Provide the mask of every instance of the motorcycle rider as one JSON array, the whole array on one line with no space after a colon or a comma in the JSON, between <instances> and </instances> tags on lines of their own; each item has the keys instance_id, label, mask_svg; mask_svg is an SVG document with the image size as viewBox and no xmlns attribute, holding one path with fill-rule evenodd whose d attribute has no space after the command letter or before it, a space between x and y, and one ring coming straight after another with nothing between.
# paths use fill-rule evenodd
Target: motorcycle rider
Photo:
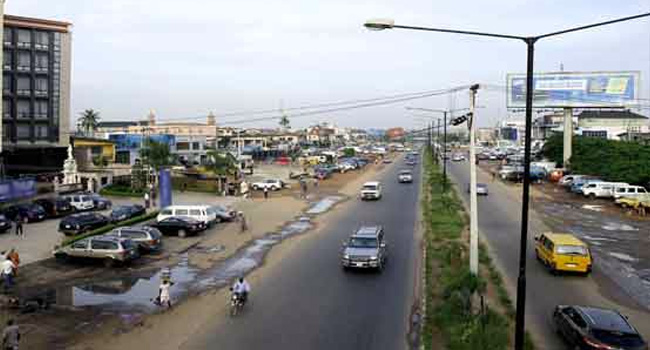
<instances>
[{"instance_id":1,"label":"motorcycle rider","mask_svg":"<svg viewBox=\"0 0 650 350\"><path fill-rule=\"evenodd\" d=\"M250 286L246 280L242 277L240 277L235 283L231 289L233 293L238 295L242 300L242 304L245 304L247 300L247 297L250 292Z\"/></svg>"}]
</instances>

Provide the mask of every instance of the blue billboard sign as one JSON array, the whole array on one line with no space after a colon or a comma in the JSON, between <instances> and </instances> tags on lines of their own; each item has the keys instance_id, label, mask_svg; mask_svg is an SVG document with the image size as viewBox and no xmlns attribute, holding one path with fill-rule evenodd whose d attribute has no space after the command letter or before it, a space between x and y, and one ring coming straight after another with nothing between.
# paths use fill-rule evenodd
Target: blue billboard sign
<instances>
[{"instance_id":1,"label":"blue billboard sign","mask_svg":"<svg viewBox=\"0 0 650 350\"><path fill-rule=\"evenodd\" d=\"M593 108L624 107L638 104L638 97L640 82L640 72L592 72L588 73L570 72L560 72L558 73L544 73L534 74L533 81L534 92L533 97L533 108L561 108L565 107L584 108ZM507 108L525 108L526 74L508 74L507 79Z\"/></svg>"},{"instance_id":2,"label":"blue billboard sign","mask_svg":"<svg viewBox=\"0 0 650 350\"><path fill-rule=\"evenodd\" d=\"M159 207L162 208L172 205L172 184L171 173L169 169L161 169L159 175Z\"/></svg>"}]
</instances>

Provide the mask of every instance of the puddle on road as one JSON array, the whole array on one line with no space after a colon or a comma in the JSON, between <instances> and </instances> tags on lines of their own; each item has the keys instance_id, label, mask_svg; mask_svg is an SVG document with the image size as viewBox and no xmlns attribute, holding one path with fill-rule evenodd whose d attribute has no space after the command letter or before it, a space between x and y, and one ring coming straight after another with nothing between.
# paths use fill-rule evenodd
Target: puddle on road
<instances>
[{"instance_id":1,"label":"puddle on road","mask_svg":"<svg viewBox=\"0 0 650 350\"><path fill-rule=\"evenodd\" d=\"M586 205L582 205L582 208L588 210L599 212L602 212L603 210L602 206L600 205L590 205L584 204Z\"/></svg>"},{"instance_id":2,"label":"puddle on road","mask_svg":"<svg viewBox=\"0 0 650 350\"><path fill-rule=\"evenodd\" d=\"M594 236L585 235L582 237L589 241L593 242L617 242L618 240L610 238L609 238Z\"/></svg>"},{"instance_id":3,"label":"puddle on road","mask_svg":"<svg viewBox=\"0 0 650 350\"><path fill-rule=\"evenodd\" d=\"M619 260L627 262L636 262L639 260L638 259L629 255L624 253L612 252L608 252L609 255Z\"/></svg>"},{"instance_id":4,"label":"puddle on road","mask_svg":"<svg viewBox=\"0 0 650 350\"><path fill-rule=\"evenodd\" d=\"M324 213L344 198L340 196L327 196L316 203L306 211L306 214L314 215Z\"/></svg>"},{"instance_id":5,"label":"puddle on road","mask_svg":"<svg viewBox=\"0 0 650 350\"><path fill-rule=\"evenodd\" d=\"M636 228L630 225L621 223L613 222L607 222L606 224L602 226L603 229L609 231L638 231L638 228Z\"/></svg>"},{"instance_id":6,"label":"puddle on road","mask_svg":"<svg viewBox=\"0 0 650 350\"><path fill-rule=\"evenodd\" d=\"M278 232L270 233L263 238L257 239L220 264L210 269L199 270L189 265L187 255L176 265L172 267L128 277L112 280L92 282L59 288L55 290L49 290L36 298L46 298L49 304L56 304L61 306L86 307L96 307L106 311L151 313L159 308L152 302L158 294L161 278L165 275L170 275L174 285L169 289L173 300L179 300L191 294L197 294L207 290L227 286L236 278L247 274L262 264L266 255L272 247L286 238L305 232L314 227L307 217L302 217L281 228ZM208 251L219 246L205 249Z\"/></svg>"}]
</instances>

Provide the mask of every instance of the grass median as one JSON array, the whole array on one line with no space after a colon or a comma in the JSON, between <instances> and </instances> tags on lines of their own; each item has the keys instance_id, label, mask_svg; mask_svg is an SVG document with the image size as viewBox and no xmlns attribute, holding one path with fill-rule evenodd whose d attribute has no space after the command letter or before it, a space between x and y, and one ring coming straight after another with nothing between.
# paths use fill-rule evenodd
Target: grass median
<instances>
[{"instance_id":1,"label":"grass median","mask_svg":"<svg viewBox=\"0 0 650 350\"><path fill-rule=\"evenodd\" d=\"M103 234L111 231L115 228L133 225L154 219L158 215L159 211L155 210L145 214L123 221L115 223L111 223L91 231L90 231L70 237L66 238L61 245L64 246L68 245L85 238L89 237Z\"/></svg>"},{"instance_id":2,"label":"grass median","mask_svg":"<svg viewBox=\"0 0 650 350\"><path fill-rule=\"evenodd\" d=\"M442 183L443 177L439 167L432 160L431 153L427 151L423 156L423 162L425 169L425 183L423 187L422 206L425 231L426 260L425 265L425 287L426 309L425 320L422 332L422 339L425 349L444 348L451 350L492 350L507 349L511 344L514 310L501 276L494 266L484 246L480 249L481 272L477 277L469 272L469 254L467 237L464 237L468 219L463 206L456 192L448 187L447 192L443 191ZM495 291L496 296L493 302L487 295L488 289ZM527 336L527 349L533 349L532 343Z\"/></svg>"}]
</instances>

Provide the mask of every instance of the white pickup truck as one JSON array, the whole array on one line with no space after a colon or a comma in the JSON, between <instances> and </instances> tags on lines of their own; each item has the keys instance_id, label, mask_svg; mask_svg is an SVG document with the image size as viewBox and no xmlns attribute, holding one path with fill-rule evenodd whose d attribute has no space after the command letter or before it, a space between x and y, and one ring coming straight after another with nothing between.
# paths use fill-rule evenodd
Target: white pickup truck
<instances>
[{"instance_id":1,"label":"white pickup truck","mask_svg":"<svg viewBox=\"0 0 650 350\"><path fill-rule=\"evenodd\" d=\"M363 200L372 199L379 200L382 196L382 187L380 183L375 181L375 182L365 182L360 192L360 198Z\"/></svg>"}]
</instances>

